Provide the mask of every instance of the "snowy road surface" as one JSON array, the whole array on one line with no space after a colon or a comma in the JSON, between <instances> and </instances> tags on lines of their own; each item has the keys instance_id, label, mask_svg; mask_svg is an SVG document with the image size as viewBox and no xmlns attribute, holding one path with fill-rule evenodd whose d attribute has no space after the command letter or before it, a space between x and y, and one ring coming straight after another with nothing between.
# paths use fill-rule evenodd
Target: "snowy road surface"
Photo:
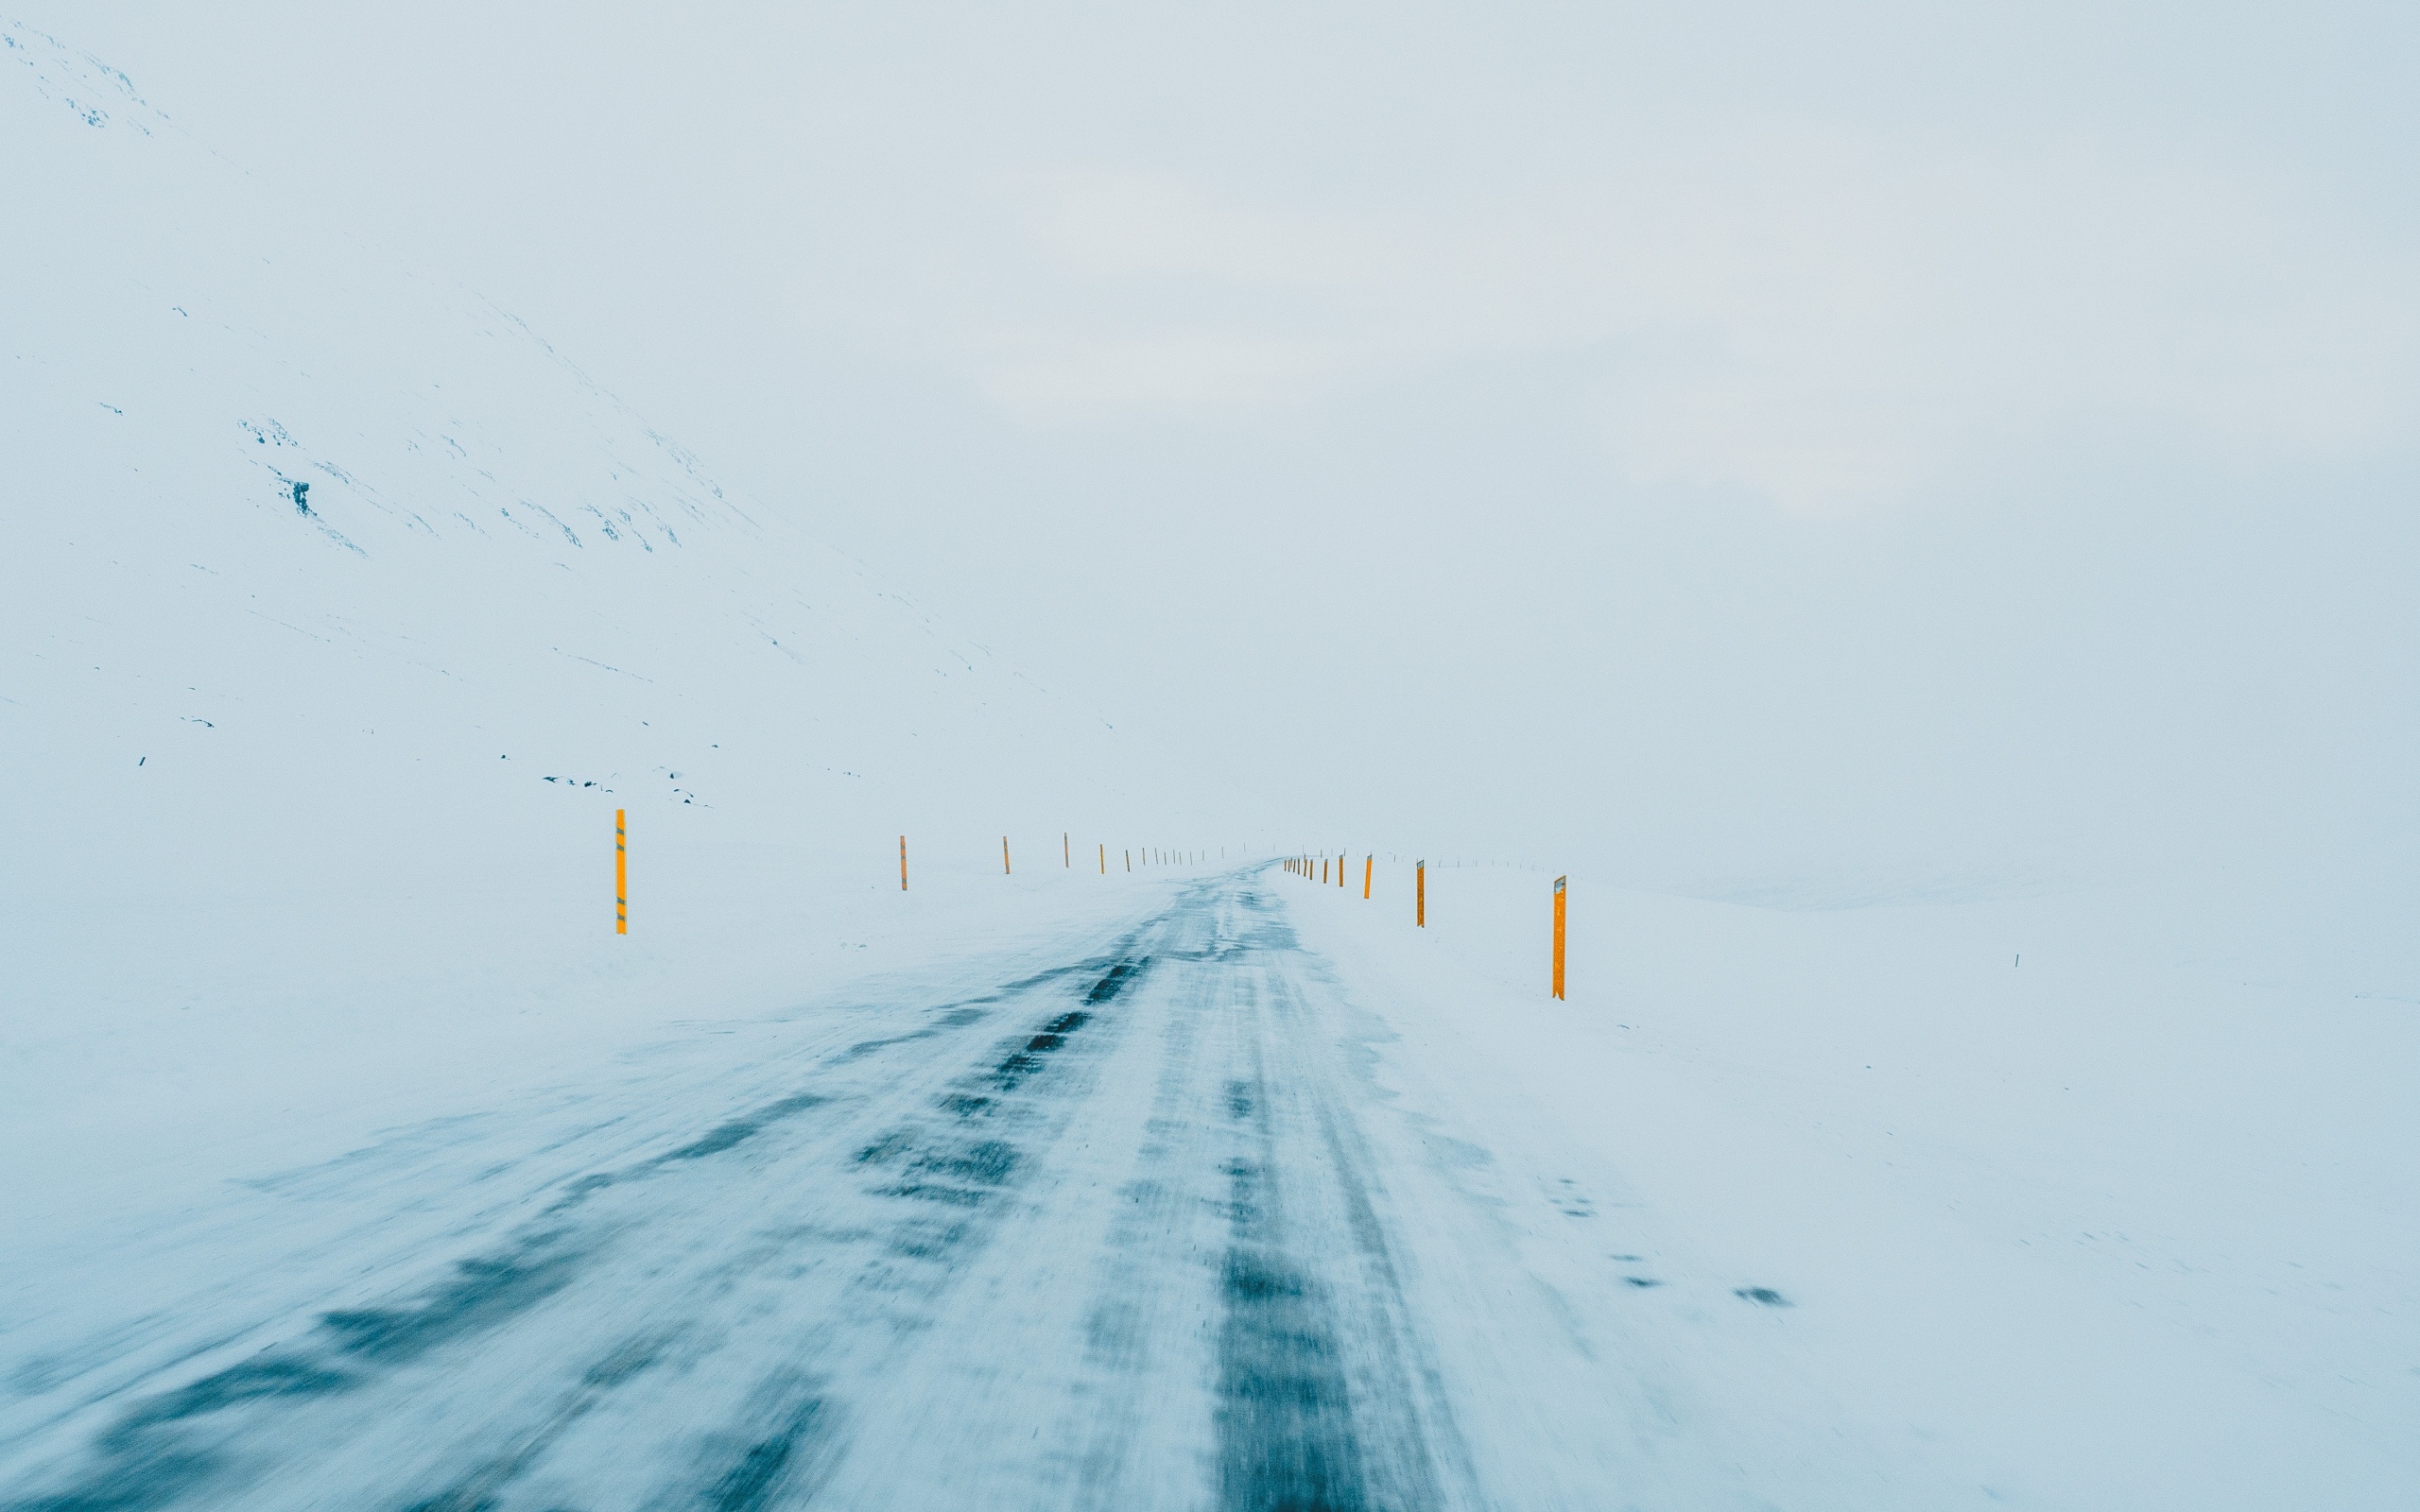
<instances>
[{"instance_id":1,"label":"snowy road surface","mask_svg":"<svg viewBox=\"0 0 2420 1512\"><path fill-rule=\"evenodd\" d=\"M407 1129L334 1162L253 1182L249 1206L150 1236L183 1295L122 1298L122 1325L17 1369L0 1450L0 1506L10 1508L756 1508L772 1506L1375 1508L1634 1504L1642 1463L1621 1419L1646 1362L1602 1357L1574 1300L1528 1265L1482 1131L1405 1109L1373 1072L1386 1031L1296 939L1275 875L1260 870L1187 883L1108 936L785 1020L709 1025L627 1066L621 1082ZM1679 1477L1701 1505L1748 1504L1737 1461L1718 1449ZM1587 1194L1547 1178L1536 1205L1600 1249ZM1599 1291L1625 1290L1599 1261Z\"/></svg>"}]
</instances>

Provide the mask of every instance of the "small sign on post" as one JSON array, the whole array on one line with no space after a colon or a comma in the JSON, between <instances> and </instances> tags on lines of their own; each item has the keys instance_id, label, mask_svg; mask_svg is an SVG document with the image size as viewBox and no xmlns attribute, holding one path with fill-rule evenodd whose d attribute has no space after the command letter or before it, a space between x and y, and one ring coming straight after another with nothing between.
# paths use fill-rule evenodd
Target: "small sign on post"
<instances>
[{"instance_id":1,"label":"small sign on post","mask_svg":"<svg viewBox=\"0 0 2420 1512\"><path fill-rule=\"evenodd\" d=\"M1566 877L1558 876L1553 885L1551 986L1552 996L1558 1000L1564 1000L1566 912Z\"/></svg>"},{"instance_id":2,"label":"small sign on post","mask_svg":"<svg viewBox=\"0 0 2420 1512\"><path fill-rule=\"evenodd\" d=\"M626 810L617 808L615 814L615 875L616 934L626 936L628 932L627 922L628 907L626 819Z\"/></svg>"}]
</instances>

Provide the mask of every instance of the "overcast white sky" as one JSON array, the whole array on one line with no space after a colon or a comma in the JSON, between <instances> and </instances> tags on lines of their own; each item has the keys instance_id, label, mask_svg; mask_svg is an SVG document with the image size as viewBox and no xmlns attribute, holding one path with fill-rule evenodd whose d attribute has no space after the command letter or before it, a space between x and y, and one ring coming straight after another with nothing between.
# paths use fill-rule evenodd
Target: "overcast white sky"
<instances>
[{"instance_id":1,"label":"overcast white sky","mask_svg":"<svg viewBox=\"0 0 2420 1512\"><path fill-rule=\"evenodd\" d=\"M2393 868L2419 834L2414 573L2420 559L2420 9L2406 5L966 7L430 3L390 9L263 0L229 9L20 0L24 18L105 57L191 131L294 194L295 215L336 217L488 293L749 490L791 511L1166 760L1205 833L1282 824L1312 841L1432 844L1693 882L1856 868L2071 873L2150 856L2280 846Z\"/></svg>"}]
</instances>

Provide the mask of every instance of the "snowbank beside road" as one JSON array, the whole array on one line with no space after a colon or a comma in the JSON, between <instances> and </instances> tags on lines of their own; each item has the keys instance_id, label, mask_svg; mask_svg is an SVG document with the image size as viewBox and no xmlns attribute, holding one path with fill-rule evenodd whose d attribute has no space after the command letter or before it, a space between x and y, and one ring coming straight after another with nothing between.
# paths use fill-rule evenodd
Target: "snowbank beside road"
<instances>
[{"instance_id":1,"label":"snowbank beside road","mask_svg":"<svg viewBox=\"0 0 2420 1512\"><path fill-rule=\"evenodd\" d=\"M2420 1484L2407 1429L2420 1404L2420 1187L2408 1156L2420 1138L2410 1075L2420 1056L2420 1009L2376 989L2381 963L2289 985L2247 978L2243 919L2179 919L2141 894L2090 892L1941 905L1788 912L1574 885L1570 1001L1546 994L1548 877L1507 868L1431 868L1426 931L1411 929L1408 869L1380 861L1378 894L1288 885L1305 936L1399 1034L1384 1073L1506 1128L1536 1121L1633 1207L1599 1214L1608 1252L1636 1253L1668 1351L1701 1364L1713 1409L1744 1436L1784 1398L1803 1390L1877 1450L1877 1469L1961 1479L2021 1505L2399 1507ZM1792 1386L1724 1373L1739 1330L1784 1330L1803 1379ZM1741 1297L1761 1287L1788 1307Z\"/></svg>"}]
</instances>

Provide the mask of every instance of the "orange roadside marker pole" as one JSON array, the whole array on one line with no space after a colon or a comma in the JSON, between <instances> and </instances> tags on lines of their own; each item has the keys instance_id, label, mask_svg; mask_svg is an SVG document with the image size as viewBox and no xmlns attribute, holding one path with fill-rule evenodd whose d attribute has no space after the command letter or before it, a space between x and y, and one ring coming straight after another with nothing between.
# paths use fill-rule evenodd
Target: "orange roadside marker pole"
<instances>
[{"instance_id":1,"label":"orange roadside marker pole","mask_svg":"<svg viewBox=\"0 0 2420 1512\"><path fill-rule=\"evenodd\" d=\"M1425 927L1425 860L1416 863L1415 875L1415 927Z\"/></svg>"},{"instance_id":2,"label":"orange roadside marker pole","mask_svg":"<svg viewBox=\"0 0 2420 1512\"><path fill-rule=\"evenodd\" d=\"M1364 901L1371 899L1372 883L1374 864L1374 854L1365 856Z\"/></svg>"},{"instance_id":3,"label":"orange roadside marker pole","mask_svg":"<svg viewBox=\"0 0 2420 1512\"><path fill-rule=\"evenodd\" d=\"M899 839L900 885L903 891L908 889L908 848L904 833Z\"/></svg>"},{"instance_id":4,"label":"orange roadside marker pole","mask_svg":"<svg viewBox=\"0 0 2420 1512\"><path fill-rule=\"evenodd\" d=\"M1003 835L1003 851L1004 874L1011 874L1009 842L1008 837Z\"/></svg>"},{"instance_id":5,"label":"orange roadside marker pole","mask_svg":"<svg viewBox=\"0 0 2420 1512\"><path fill-rule=\"evenodd\" d=\"M1564 977L1566 914L1566 877L1558 877L1553 884L1551 988L1553 997L1558 1000L1564 999Z\"/></svg>"},{"instance_id":6,"label":"orange roadside marker pole","mask_svg":"<svg viewBox=\"0 0 2420 1512\"><path fill-rule=\"evenodd\" d=\"M617 935L627 935L628 894L627 874L626 810L617 808L615 812L615 894L616 911L615 931Z\"/></svg>"},{"instance_id":7,"label":"orange roadside marker pole","mask_svg":"<svg viewBox=\"0 0 2420 1512\"><path fill-rule=\"evenodd\" d=\"M1105 853L1105 843L1101 843L1099 847L1099 868L1101 874L1106 875Z\"/></svg>"}]
</instances>

